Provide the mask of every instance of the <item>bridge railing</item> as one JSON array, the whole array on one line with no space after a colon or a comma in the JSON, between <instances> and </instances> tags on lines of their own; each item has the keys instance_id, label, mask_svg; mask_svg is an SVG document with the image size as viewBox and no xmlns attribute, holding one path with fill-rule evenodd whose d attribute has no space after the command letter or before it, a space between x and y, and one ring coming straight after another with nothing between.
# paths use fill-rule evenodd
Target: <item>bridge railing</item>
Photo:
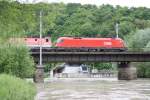
<instances>
[{"instance_id":1,"label":"bridge railing","mask_svg":"<svg viewBox=\"0 0 150 100\"><path fill-rule=\"evenodd\" d=\"M83 48L61 48L53 47L50 47L46 48L42 48L43 52L103 52L101 51L97 51L89 50L86 48L87 49ZM136 48L126 47L126 49L121 48L123 49L123 51L140 52L145 51L150 51L150 47L142 48ZM120 52L121 51L118 51L122 49L114 48L109 48L111 49L104 49L104 52L106 50L106 53L108 50L108 52L112 51L113 52L118 52L116 51ZM38 47L36 48L30 48L30 52L32 53L33 52L39 52L39 48ZM86 50L83 50L84 49Z\"/></svg>"},{"instance_id":2,"label":"bridge railing","mask_svg":"<svg viewBox=\"0 0 150 100\"><path fill-rule=\"evenodd\" d=\"M100 71L96 73L58 73L54 75L54 77L59 78L112 78L117 77L118 73L117 71L103 70Z\"/></svg>"}]
</instances>

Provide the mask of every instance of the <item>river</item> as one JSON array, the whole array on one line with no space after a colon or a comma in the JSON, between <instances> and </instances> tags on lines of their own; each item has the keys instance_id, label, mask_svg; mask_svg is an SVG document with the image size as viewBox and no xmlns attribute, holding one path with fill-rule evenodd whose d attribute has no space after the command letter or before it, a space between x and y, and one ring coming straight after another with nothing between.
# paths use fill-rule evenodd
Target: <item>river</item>
<instances>
[{"instance_id":1,"label":"river","mask_svg":"<svg viewBox=\"0 0 150 100\"><path fill-rule=\"evenodd\" d=\"M72 80L58 80L48 81L43 84L37 84L37 86L38 92L35 100L150 100L150 79L141 79L129 81L121 81L108 79L109 80L93 80L89 79L85 80L79 79L81 80L76 80L70 79Z\"/></svg>"}]
</instances>

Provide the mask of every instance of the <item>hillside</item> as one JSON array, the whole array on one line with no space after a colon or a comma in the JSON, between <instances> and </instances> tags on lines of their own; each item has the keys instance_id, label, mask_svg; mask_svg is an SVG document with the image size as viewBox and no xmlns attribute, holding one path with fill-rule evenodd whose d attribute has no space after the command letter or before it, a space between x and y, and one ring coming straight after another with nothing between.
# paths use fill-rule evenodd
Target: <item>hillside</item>
<instances>
[{"instance_id":1,"label":"hillside","mask_svg":"<svg viewBox=\"0 0 150 100\"><path fill-rule=\"evenodd\" d=\"M52 39L61 36L73 36L94 37L114 37L115 35L115 29L114 27L116 22L120 23L119 24L119 36L123 38L125 36L132 32L133 34L136 30L140 29L144 29L150 27L150 9L148 8L141 7L137 8L133 8L121 7L120 6L114 7L110 5L103 5L98 7L94 5L69 4L58 3L48 4L41 3L37 4L21 4L17 2L13 2L11 3L3 1L1 1L0 4L0 32L1 37L13 36L20 35L18 36L27 35L29 36L34 35L38 35L39 33L39 14L40 10L43 10L43 34L46 35L52 35Z\"/></svg>"}]
</instances>

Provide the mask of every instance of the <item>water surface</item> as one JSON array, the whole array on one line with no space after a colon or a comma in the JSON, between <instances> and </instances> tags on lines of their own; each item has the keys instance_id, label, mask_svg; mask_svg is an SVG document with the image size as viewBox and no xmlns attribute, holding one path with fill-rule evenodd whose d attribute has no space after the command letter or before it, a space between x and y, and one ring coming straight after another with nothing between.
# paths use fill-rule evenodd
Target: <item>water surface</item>
<instances>
[{"instance_id":1,"label":"water surface","mask_svg":"<svg viewBox=\"0 0 150 100\"><path fill-rule=\"evenodd\" d=\"M37 100L150 100L150 79L141 79L129 81L108 80L93 80L87 79L89 80L55 80L48 82L43 83L45 84L37 84L38 92L36 99Z\"/></svg>"}]
</instances>

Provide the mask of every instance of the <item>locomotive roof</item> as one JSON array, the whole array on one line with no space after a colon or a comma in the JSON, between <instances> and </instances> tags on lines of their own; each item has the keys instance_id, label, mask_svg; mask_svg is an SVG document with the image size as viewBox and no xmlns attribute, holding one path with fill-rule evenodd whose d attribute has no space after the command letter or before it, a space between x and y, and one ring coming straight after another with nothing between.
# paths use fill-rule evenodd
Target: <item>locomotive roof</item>
<instances>
[{"instance_id":1,"label":"locomotive roof","mask_svg":"<svg viewBox=\"0 0 150 100\"><path fill-rule=\"evenodd\" d=\"M123 40L120 38L92 38L80 37L61 37L58 39L80 39L91 40L95 39L93 40L100 40L98 39L105 40L113 40L111 39Z\"/></svg>"}]
</instances>

